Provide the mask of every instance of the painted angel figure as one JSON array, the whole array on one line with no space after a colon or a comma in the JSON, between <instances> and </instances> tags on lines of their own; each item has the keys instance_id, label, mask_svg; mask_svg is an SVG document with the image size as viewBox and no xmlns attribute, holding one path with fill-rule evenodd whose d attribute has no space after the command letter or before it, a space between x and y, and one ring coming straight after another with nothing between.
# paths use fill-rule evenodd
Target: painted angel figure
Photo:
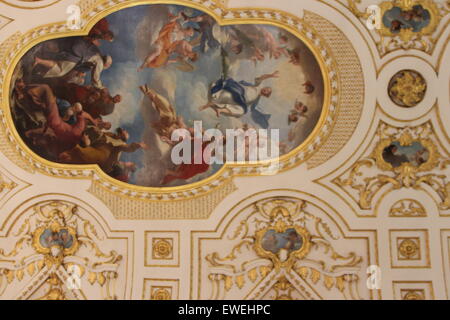
<instances>
[{"instance_id":1,"label":"painted angel figure","mask_svg":"<svg viewBox=\"0 0 450 320\"><path fill-rule=\"evenodd\" d=\"M288 53L283 44L274 37L271 32L262 27L253 25L226 26L222 27L216 24L213 28L213 34L216 40L217 38L222 46L230 55L231 60L240 59L251 60L256 64L265 60L267 53L269 58L278 59L283 56L288 56Z\"/></svg>"},{"instance_id":2,"label":"painted angel figure","mask_svg":"<svg viewBox=\"0 0 450 320\"><path fill-rule=\"evenodd\" d=\"M182 117L177 115L176 110L168 100L168 99L163 96L147 86L148 85L140 86L140 90L151 100L153 106L159 115L159 121L151 124L155 131L159 136L162 141L171 145L174 143L171 140L171 136L174 130L182 128L186 129L187 127Z\"/></svg>"},{"instance_id":3,"label":"painted angel figure","mask_svg":"<svg viewBox=\"0 0 450 320\"><path fill-rule=\"evenodd\" d=\"M271 115L262 113L257 107L262 97L269 98L272 94L272 88L267 86L263 87L262 85L265 80L279 77L278 70L271 74L266 74L256 78L254 83L243 81L237 81L227 75L229 67L225 51L222 49L223 65L223 70L222 77L211 85L209 91L208 103L200 108L201 111L211 108L216 112L217 117L224 116L239 118L250 112L252 120L262 128L267 129L269 126L269 120Z\"/></svg>"},{"instance_id":4,"label":"painted angel figure","mask_svg":"<svg viewBox=\"0 0 450 320\"><path fill-rule=\"evenodd\" d=\"M216 24L214 18L207 14L199 14L201 15L191 17L181 11L181 15L184 17L185 21L193 22L198 24L201 33L200 40L200 51L205 53L208 47L214 49L220 47L220 43L214 36L213 32L213 28Z\"/></svg>"},{"instance_id":5,"label":"painted angel figure","mask_svg":"<svg viewBox=\"0 0 450 320\"><path fill-rule=\"evenodd\" d=\"M182 128L190 132L190 137L184 137L190 139L192 144L194 144L194 140L199 138L195 137L193 128L187 127L182 117L177 115L175 109L169 101L163 96L146 85L140 87L141 91L149 98L152 103L152 105L158 113L160 118L157 122L150 124L155 130L156 134L160 137L161 141L166 143L171 147L172 147L180 142L171 140L172 134L175 130ZM212 142L203 142L201 137L200 142L202 147L200 153L201 163L195 163L195 156L194 151L191 156L191 161L188 163L183 163L176 166L172 169L166 168L162 180L160 181L161 185L166 185L176 180L188 180L200 174L204 173L210 169L210 165L206 159L203 156L205 148ZM192 147L192 151L196 148Z\"/></svg>"},{"instance_id":6,"label":"painted angel figure","mask_svg":"<svg viewBox=\"0 0 450 320\"><path fill-rule=\"evenodd\" d=\"M195 32L194 27L183 27L179 21L182 16L181 13L177 15L173 15L169 13L169 20L161 29L157 38L152 44L150 52L144 60L144 61L137 71L141 71L146 68L157 68L165 66L171 63L179 62L183 64L189 64L187 60L194 62L198 59L198 53L193 50L195 43L190 43L187 39L194 36ZM176 54L178 55L176 59L171 59L172 54ZM193 67L189 66L186 71L192 71Z\"/></svg>"}]
</instances>

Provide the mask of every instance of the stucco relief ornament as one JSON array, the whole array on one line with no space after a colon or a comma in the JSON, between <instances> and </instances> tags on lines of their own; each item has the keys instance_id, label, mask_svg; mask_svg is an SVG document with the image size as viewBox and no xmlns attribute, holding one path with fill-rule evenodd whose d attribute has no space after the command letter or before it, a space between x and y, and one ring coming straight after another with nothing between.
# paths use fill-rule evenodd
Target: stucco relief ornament
<instances>
[{"instance_id":1,"label":"stucco relief ornament","mask_svg":"<svg viewBox=\"0 0 450 320\"><path fill-rule=\"evenodd\" d=\"M388 88L388 92L391 99L396 105L403 107L413 107L419 104L424 98L427 89L427 85L425 80L422 75L417 72L413 70L402 70L395 74L392 78L389 83Z\"/></svg>"},{"instance_id":2,"label":"stucco relief ornament","mask_svg":"<svg viewBox=\"0 0 450 320\"><path fill-rule=\"evenodd\" d=\"M372 153L358 161L346 172L333 180L334 184L344 189L350 196L356 200L361 209L367 210L372 208L374 199L382 189L389 188L393 190L403 188L411 188L431 192L440 200L438 204L441 210L450 210L450 184L448 180L450 159L440 152L438 146L439 145L430 123L426 123L417 127L395 128L382 122L377 132Z\"/></svg>"},{"instance_id":3,"label":"stucco relief ornament","mask_svg":"<svg viewBox=\"0 0 450 320\"><path fill-rule=\"evenodd\" d=\"M440 35L435 34L439 29L439 23L444 16L449 13L450 4L439 1L427 0L405 0L383 1L380 3L371 3L372 7L376 5L379 9L372 11L370 7L365 7L361 4L361 0L340 0L346 3L350 9L366 26L368 19L375 19L375 23L372 32L378 36L377 43L378 49L383 55L398 49L416 49L431 53Z\"/></svg>"},{"instance_id":4,"label":"stucco relief ornament","mask_svg":"<svg viewBox=\"0 0 450 320\"><path fill-rule=\"evenodd\" d=\"M328 290L336 289L345 295L344 291L355 290L358 280L357 273L362 263L362 258L353 252L342 254L335 250L333 242L339 238L332 233L330 227L321 219L308 212L308 203L304 201L279 198L259 201L254 206L255 212L243 220L228 239L237 243L224 257L218 252L213 252L207 255L206 259L209 265L209 278L213 284L215 293L222 292L223 296L233 288L240 290L248 283L260 283L252 289L251 299L258 299L265 296L274 299L292 299L295 290L309 299L321 299L314 292L307 288L306 282L324 286Z\"/></svg>"},{"instance_id":5,"label":"stucco relief ornament","mask_svg":"<svg viewBox=\"0 0 450 320\"><path fill-rule=\"evenodd\" d=\"M427 215L425 209L421 203L416 200L412 199L404 199L397 201L391 208L388 214L392 217L426 217Z\"/></svg>"},{"instance_id":6,"label":"stucco relief ornament","mask_svg":"<svg viewBox=\"0 0 450 320\"><path fill-rule=\"evenodd\" d=\"M418 245L414 240L410 239L405 239L399 244L398 249L398 250L400 254L403 258L410 259L417 255L418 254L420 254L420 249Z\"/></svg>"},{"instance_id":7,"label":"stucco relief ornament","mask_svg":"<svg viewBox=\"0 0 450 320\"><path fill-rule=\"evenodd\" d=\"M97 283L101 287L106 287L106 294L105 299L114 299L114 285L118 268L123 257L114 251L107 253L103 252L97 243L101 240L95 228L89 221L82 218L77 213L78 209L76 205L61 201L48 201L35 205L33 213L24 219L22 223L10 230L11 237L16 240L13 249L0 248L0 277L1 281L0 294L1 296L9 286L15 285L14 280L18 282L30 282L16 299L82 299L83 295L81 285L84 278L91 285ZM46 283L49 287L47 291L42 297L33 297L34 292L39 292Z\"/></svg>"}]
</instances>

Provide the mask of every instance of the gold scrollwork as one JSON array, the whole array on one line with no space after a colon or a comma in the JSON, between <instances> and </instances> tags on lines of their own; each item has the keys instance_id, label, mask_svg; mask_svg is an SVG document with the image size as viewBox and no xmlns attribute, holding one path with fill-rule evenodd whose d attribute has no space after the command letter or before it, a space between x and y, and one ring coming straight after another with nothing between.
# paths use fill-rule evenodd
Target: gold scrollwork
<instances>
[{"instance_id":1,"label":"gold scrollwork","mask_svg":"<svg viewBox=\"0 0 450 320\"><path fill-rule=\"evenodd\" d=\"M262 257L270 258L274 264L276 269L284 268L291 269L296 259L301 259L308 254L311 246L310 236L307 230L299 226L290 226L282 221L278 221L276 225L272 227L270 226L264 228L256 232L255 239L255 250L258 255ZM265 237L270 231L274 231L279 234L285 234L290 230L295 239L293 241L297 240L301 244L298 249L293 250L289 252L286 248L282 248L276 253L273 252L263 247L263 241ZM294 246L293 242L288 242L286 246Z\"/></svg>"},{"instance_id":2,"label":"gold scrollwork","mask_svg":"<svg viewBox=\"0 0 450 320\"><path fill-rule=\"evenodd\" d=\"M416 32L413 31L412 28L401 28L399 31L399 35L400 39L404 42L408 42L412 40L416 35L418 40L423 36L432 34L436 29L439 23L441 16L439 9L433 0L396 0L392 1L385 1L380 4L381 12L381 17L384 17L385 13L395 7L399 8L404 12L408 12L414 9L415 6L421 6L423 9L428 11L430 15L430 20L427 26L423 27L420 31ZM378 30L382 36L396 36L392 32L384 23L381 23L381 29Z\"/></svg>"},{"instance_id":3,"label":"gold scrollwork","mask_svg":"<svg viewBox=\"0 0 450 320\"><path fill-rule=\"evenodd\" d=\"M73 255L77 251L79 247L79 243L77 239L76 230L71 227L64 227L60 225L56 221L49 226L44 226L37 229L33 234L33 239L32 244L36 251L39 253L46 255L51 253L53 248L58 250L61 247L64 255ZM43 237L48 230L50 238L57 236L57 239L44 240L52 246L43 246ZM71 245L67 248L64 244L63 239L61 239L61 233L67 237L71 239Z\"/></svg>"},{"instance_id":4,"label":"gold scrollwork","mask_svg":"<svg viewBox=\"0 0 450 320\"><path fill-rule=\"evenodd\" d=\"M378 141L370 154L355 163L348 172L334 179L334 183L352 194L357 193L356 197L360 208L364 210L371 209L373 199L383 187L391 185L393 189L408 188L421 189L425 186L431 187L441 199L439 206L442 210L450 209L450 184L447 180L446 170L450 160L441 154L434 139L435 136L430 122L416 127L397 128L381 123L377 133ZM375 173L373 169L377 169L383 173ZM443 175L433 171L440 170Z\"/></svg>"},{"instance_id":5,"label":"gold scrollwork","mask_svg":"<svg viewBox=\"0 0 450 320\"><path fill-rule=\"evenodd\" d=\"M339 239L325 221L310 212L308 202L301 200L281 197L267 199L256 202L252 207L256 210L230 230L231 237L227 237L229 241L236 241L235 245L223 255L216 251L210 253L204 256L210 267L209 279L215 288L214 293L224 289L224 294L233 289L240 290L254 282L258 286L253 289L252 299L262 297L268 289L276 299L291 299L293 290L301 290L298 294L310 299L319 298L317 294L306 288L305 281L316 285L321 278L324 287L328 290L335 288L340 292L355 290L358 278L355 274L362 264L362 257L354 252L343 254L336 251L333 242Z\"/></svg>"},{"instance_id":6,"label":"gold scrollwork","mask_svg":"<svg viewBox=\"0 0 450 320\"><path fill-rule=\"evenodd\" d=\"M417 200L411 199L404 199L396 202L391 208L389 212L389 216L394 217L426 217L426 212L424 207Z\"/></svg>"},{"instance_id":7,"label":"gold scrollwork","mask_svg":"<svg viewBox=\"0 0 450 320\"><path fill-rule=\"evenodd\" d=\"M408 131L404 131L398 140L393 137L381 140L376 147L372 155L379 169L385 171L394 171L403 182L403 185L410 186L410 180L412 180L418 172L423 172L431 170L436 167L439 160L439 154L435 145L430 139L418 138L420 139L414 139ZM423 148L424 152L428 152L428 160L421 160L418 166L410 163L414 161L404 161L398 167L385 160L384 154L387 148L395 143L397 141L400 147L406 147L410 146L414 143L420 144Z\"/></svg>"},{"instance_id":8,"label":"gold scrollwork","mask_svg":"<svg viewBox=\"0 0 450 320\"><path fill-rule=\"evenodd\" d=\"M423 99L425 95L427 89L427 85L425 80L421 74L415 71L411 70L401 70L393 76L389 83L388 90L389 96L394 103L402 107L413 107L419 104Z\"/></svg>"},{"instance_id":9,"label":"gold scrollwork","mask_svg":"<svg viewBox=\"0 0 450 320\"><path fill-rule=\"evenodd\" d=\"M430 53L435 45L439 36L433 37L434 33L438 28L439 24L442 19L449 11L450 3L437 3L432 0L395 0L391 1L384 1L379 4L380 12L379 11L380 26L375 32L379 35L380 39L377 43L378 48L383 55L398 49L418 49ZM370 15L366 10L368 8L358 8L361 4L361 0L347 0L347 5L352 12L365 24ZM422 19L424 25L419 28L415 28L411 25L406 25L401 18L390 17L387 20L391 22L391 26L386 26L384 22L386 13L391 12L397 8L396 13L404 16L407 21ZM423 16L424 12L426 12L426 16Z\"/></svg>"},{"instance_id":10,"label":"gold scrollwork","mask_svg":"<svg viewBox=\"0 0 450 320\"><path fill-rule=\"evenodd\" d=\"M97 284L102 287L106 287L106 294L105 299L115 299L115 283L118 276L118 269L122 256L113 250L108 253L103 252L97 243L101 240L94 226L87 220L82 218L78 213L78 208L75 204L63 201L45 201L35 205L34 210L10 236L17 240L11 251L7 252L0 248L0 258L8 258L0 260L0 285L4 277L9 285L16 279L20 281L24 280L28 274L30 278L39 275L44 278L48 278L49 290L41 299L61 299L66 297L59 283L68 275L76 274L80 279L84 276L91 285ZM29 298L34 285L30 285L19 297L19 299ZM6 290L7 286L2 286L0 290L0 295ZM77 290L71 295L77 297ZM88 250L80 250L81 246Z\"/></svg>"}]
</instances>

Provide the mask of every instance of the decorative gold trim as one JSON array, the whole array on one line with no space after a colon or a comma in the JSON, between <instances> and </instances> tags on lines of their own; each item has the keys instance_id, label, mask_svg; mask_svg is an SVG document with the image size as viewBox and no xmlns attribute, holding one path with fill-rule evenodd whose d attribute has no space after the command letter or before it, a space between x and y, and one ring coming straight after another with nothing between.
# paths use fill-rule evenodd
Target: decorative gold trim
<instances>
[{"instance_id":1,"label":"decorative gold trim","mask_svg":"<svg viewBox=\"0 0 450 320\"><path fill-rule=\"evenodd\" d=\"M432 269L431 262L430 251L429 236L428 229L389 229L390 262L392 269ZM414 259L398 259L399 255L399 248L397 239L401 239L412 238L419 238L419 244L424 247L419 247L420 260ZM411 262L418 263L413 265L405 265L408 261ZM415 234L410 236L405 235L404 233ZM395 249L396 255L393 254ZM397 259L394 257L397 256ZM422 235L423 237L419 236Z\"/></svg>"},{"instance_id":2,"label":"decorative gold trim","mask_svg":"<svg viewBox=\"0 0 450 320\"><path fill-rule=\"evenodd\" d=\"M424 295L424 300L434 300L435 298L434 292L433 285L432 281L416 281L413 280L409 281L392 281L393 297L396 300L405 300L401 293L407 291L423 291ZM400 296L396 294L400 292Z\"/></svg>"},{"instance_id":3,"label":"decorative gold trim","mask_svg":"<svg viewBox=\"0 0 450 320\"><path fill-rule=\"evenodd\" d=\"M422 138L414 139L406 130L398 139L391 137L380 140L380 141L375 148L372 155L374 158L379 169L383 171L393 171L403 177L414 176L416 173L429 171L435 168L440 159L440 157L435 144L429 139ZM394 168L391 164L385 161L383 157L383 150L396 141L400 142L400 146L408 146L415 142L419 142L422 146L426 148L429 154L429 159L418 167L414 166L409 163L403 163L398 167Z\"/></svg>"},{"instance_id":4,"label":"decorative gold trim","mask_svg":"<svg viewBox=\"0 0 450 320\"><path fill-rule=\"evenodd\" d=\"M450 210L450 184L445 180L445 175L434 172L438 169L441 173L445 173L450 163L450 159L438 150L438 145L441 146L431 123L427 122L415 127L394 127L380 121L376 134L366 149L365 154L372 148L368 156L363 156L349 168L331 181L335 185L339 186L352 200L356 202L361 210L372 210L373 200L380 190L387 186L391 188L381 195L376 206L388 192L402 188L412 188L429 192L425 186L429 186L442 201L438 205L441 210ZM383 150L396 140L403 146L409 145L416 141L428 150L428 160L417 167L405 162L395 168L383 159ZM372 168L377 169L382 172L369 172ZM325 186L329 190L335 192L332 188Z\"/></svg>"},{"instance_id":5,"label":"decorative gold trim","mask_svg":"<svg viewBox=\"0 0 450 320\"><path fill-rule=\"evenodd\" d=\"M144 266L152 268L179 268L180 266L181 249L180 236L180 231L155 230L153 231L144 231ZM153 257L154 251L153 243L153 239L172 240L172 257L168 259L155 258ZM161 262L159 263L152 263L151 260L157 260L153 262Z\"/></svg>"},{"instance_id":6,"label":"decorative gold trim","mask_svg":"<svg viewBox=\"0 0 450 320\"><path fill-rule=\"evenodd\" d=\"M133 256L134 252L128 253L125 267L121 267L124 257L115 250L104 251L101 249L106 239L103 235L113 231L102 230L105 234L99 235L97 227L78 212L78 205L72 202L63 200L42 200L28 207L10 223L5 236L12 238L15 244L12 250L6 253L4 249L0 249L0 257L5 259L0 259L0 282L6 278L9 284L16 279L20 282L25 280L30 282L22 292L18 295L16 299L28 299L40 284L34 281L35 277L41 277L43 281L56 272L60 279L67 283L68 276L75 272L92 285L96 283L105 289L100 292L104 299L117 299L116 292L117 277L122 277L123 270L125 285L124 297L127 293L128 264L128 255ZM49 244L50 248L44 247L40 242L40 237L44 231L49 229L53 232L67 230L72 237L72 245L66 249L61 243ZM107 237L108 240L126 240L126 251L129 252L129 238L123 237ZM75 289L70 295L78 299L85 295L81 291ZM0 297L8 287L3 285L0 289ZM6 221L2 228L6 226ZM79 250L82 246L84 250ZM42 195L35 198L43 197Z\"/></svg>"},{"instance_id":7,"label":"decorative gold trim","mask_svg":"<svg viewBox=\"0 0 450 320\"><path fill-rule=\"evenodd\" d=\"M180 280L176 279L164 279L148 278L144 278L143 281L143 285L142 300L146 300L147 296L147 290L150 290L148 297L150 300L154 300L152 298L152 289L163 288L167 289L170 288L171 290L171 296L169 300L177 300L181 297L179 297L180 291ZM155 286L150 284L155 283ZM168 285L171 284L173 285Z\"/></svg>"},{"instance_id":8,"label":"decorative gold trim","mask_svg":"<svg viewBox=\"0 0 450 320\"><path fill-rule=\"evenodd\" d=\"M418 237L398 237L396 238L397 242L397 252L398 254L397 259L400 260L421 260L420 238Z\"/></svg>"},{"instance_id":9,"label":"decorative gold trim","mask_svg":"<svg viewBox=\"0 0 450 320\"><path fill-rule=\"evenodd\" d=\"M388 94L392 102L401 107L408 108L414 107L418 105L424 99L427 89L427 85L426 81L422 75L418 72L414 70L407 69L405 70L401 70L394 75L389 82L388 89Z\"/></svg>"},{"instance_id":10,"label":"decorative gold trim","mask_svg":"<svg viewBox=\"0 0 450 320\"><path fill-rule=\"evenodd\" d=\"M429 10L431 18L430 24L418 32L414 32L410 29L403 29L397 34L393 33L381 22L381 28L369 33L371 38L376 45L379 52L382 57L390 53L398 50L417 49L432 55L434 54L434 50L441 36L445 31L448 25L448 21L439 31L437 35L434 35L444 17L449 13L450 3L441 3L438 5L432 0L394 0L390 1L384 1L379 4L382 19L385 12L395 6L405 9L409 9L417 4L421 4L424 8ZM358 8L358 5L362 5L360 0L336 0L342 3L346 2L349 9L365 26L370 14L366 12L367 7ZM373 36L378 34L379 38Z\"/></svg>"},{"instance_id":11,"label":"decorative gold trim","mask_svg":"<svg viewBox=\"0 0 450 320\"><path fill-rule=\"evenodd\" d=\"M67 226L62 226L56 222L48 226L43 226L38 228L34 231L33 236L32 244L36 251L39 253L46 255L51 253L51 248L43 247L40 241L41 236L45 231L49 229L53 232L59 232L63 230L67 230L72 237L73 243L71 247L67 248L63 248L63 255L72 255L77 252L79 248L79 244L76 231L74 228Z\"/></svg>"},{"instance_id":12,"label":"decorative gold trim","mask_svg":"<svg viewBox=\"0 0 450 320\"><path fill-rule=\"evenodd\" d=\"M0 30L2 29L9 24L15 20L13 19L8 17L1 14L0 13L0 18L2 18L6 20L6 21L7 22L2 25L0 25Z\"/></svg>"},{"instance_id":13,"label":"decorative gold trim","mask_svg":"<svg viewBox=\"0 0 450 320\"><path fill-rule=\"evenodd\" d=\"M230 290L241 290L246 283L247 279L254 283L258 280L256 286L243 299L257 299L262 297L262 293L267 290L278 275L289 274L289 281L298 285L310 284L306 282L297 283L298 277L313 277L314 285L320 278L327 291L334 287L340 291L347 290L346 298L359 299L357 284L359 277L353 274L359 267L361 263L374 264L370 251L370 237L345 236L346 233L334 218L327 213L321 206L296 195L284 194L288 191L301 194L319 200L312 195L295 190L283 189L277 189L258 193L246 198L233 207L228 213L234 212L242 202L255 197L255 201L241 208L229 219L228 214L224 216L213 231L191 231L191 243L196 243L198 252L191 246L192 265L198 259L196 266L198 270L196 283L193 271L191 267L191 292L190 299L194 298L194 282L198 291L196 299L201 299L202 277L208 276L214 288L210 299L224 299L226 293ZM291 273L284 273L289 266L277 271L272 261L268 258L261 260L261 256L255 252L254 244L256 243L256 231L269 225L272 230L279 220L286 221L288 226L300 225L311 233L311 246L318 248L323 247L325 256L331 257L330 265L316 256L306 256L301 259L296 259ZM367 247L367 261L363 262L362 257L353 252L342 255L334 249L335 241L330 242L326 239L356 239L365 240ZM208 246L209 250L208 254L202 253L202 241L221 240L236 244L222 255L217 252L210 253L213 249ZM309 205L321 211L326 217L331 218L331 223L339 229L339 236L334 234L334 229L328 222L308 211ZM209 273L204 274L203 260L207 261ZM261 198L255 196L272 192L272 196ZM246 261L241 259L249 255L254 258ZM240 222L236 220L240 214L245 215ZM314 261L319 263L314 267L305 267L314 265ZM348 272L342 280L339 276ZM373 232L373 230L357 230L361 232L367 231ZM370 297L377 293L370 291ZM224 219L229 221L223 226ZM230 229L230 224L234 224L234 228ZM212 236L200 236L205 233ZM375 261L378 260L375 250ZM333 211L336 215L341 216L337 212ZM375 242L377 237L374 232ZM273 192L277 191L278 196Z\"/></svg>"},{"instance_id":14,"label":"decorative gold trim","mask_svg":"<svg viewBox=\"0 0 450 320\"><path fill-rule=\"evenodd\" d=\"M330 130L332 133L314 154L308 159L307 164L308 169L315 168L325 163L340 151L351 138L355 131L361 117L363 107L365 103L365 91L364 74L360 59L352 43L347 37L343 31L336 27L336 25L316 13L304 10L304 14L303 19L320 34L329 47L330 52L336 62L336 66L334 70L337 74L338 83L336 85L339 89L339 96L337 100L332 100L332 106L336 106L339 108L338 115ZM351 82L351 86L344 85Z\"/></svg>"},{"instance_id":15,"label":"decorative gold trim","mask_svg":"<svg viewBox=\"0 0 450 320\"><path fill-rule=\"evenodd\" d=\"M306 256L309 252L311 247L311 237L309 233L306 229L299 226L293 225L289 225L279 220L275 226L268 226L256 232L255 237L255 242L254 247L256 252L260 257L267 258L271 259L274 264L275 269L279 270L281 268L287 268L288 270L292 269L294 263L296 259L301 259ZM297 233L302 239L302 244L301 248L290 253L287 260L281 262L278 256L270 251L265 250L262 246L262 240L266 233L270 230L274 230L278 233L284 233L289 229L295 229Z\"/></svg>"},{"instance_id":16,"label":"decorative gold trim","mask_svg":"<svg viewBox=\"0 0 450 320\"><path fill-rule=\"evenodd\" d=\"M389 211L389 216L392 217L426 217L427 215L426 211L422 204L416 200L412 199L403 199L394 203L391 207Z\"/></svg>"},{"instance_id":17,"label":"decorative gold trim","mask_svg":"<svg viewBox=\"0 0 450 320\"><path fill-rule=\"evenodd\" d=\"M382 2L379 6L381 10L381 17L384 17L384 14L389 10L395 7L398 7L403 10L410 10L416 5L421 5L425 9L429 11L430 15L430 22L428 25L418 32L414 32L409 29L401 29L399 35L400 39L404 42L409 42L415 36L420 38L420 37L432 34L436 29L440 21L441 17L439 10L433 0L395 0L393 1L386 1ZM381 22L381 29L377 30L381 36L397 36L394 34Z\"/></svg>"}]
</instances>

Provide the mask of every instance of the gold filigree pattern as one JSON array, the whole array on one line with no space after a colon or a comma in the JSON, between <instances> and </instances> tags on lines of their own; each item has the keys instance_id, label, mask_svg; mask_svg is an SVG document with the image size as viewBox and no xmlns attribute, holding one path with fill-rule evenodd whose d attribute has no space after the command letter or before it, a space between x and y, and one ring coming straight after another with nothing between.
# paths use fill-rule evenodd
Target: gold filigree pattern
<instances>
[{"instance_id":1,"label":"gold filigree pattern","mask_svg":"<svg viewBox=\"0 0 450 320\"><path fill-rule=\"evenodd\" d=\"M429 122L416 127L396 128L382 122L377 131L375 146L370 154L358 161L345 173L333 180L334 184L342 188L352 196L363 210L371 210L374 198L380 190L388 186L393 189L410 188L421 190L433 191L441 200L439 206L441 210L450 210L450 184L447 180L450 161L438 148L439 143Z\"/></svg>"},{"instance_id":2,"label":"gold filigree pattern","mask_svg":"<svg viewBox=\"0 0 450 320\"><path fill-rule=\"evenodd\" d=\"M152 288L151 300L171 300L172 297L171 288L159 287L152 287L151 290Z\"/></svg>"},{"instance_id":3,"label":"gold filigree pattern","mask_svg":"<svg viewBox=\"0 0 450 320\"><path fill-rule=\"evenodd\" d=\"M240 223L228 238L236 243L231 250L224 257L218 252L213 252L206 255L210 273L208 277L216 289L213 290L214 294L223 289L225 294L233 289L239 290L252 283L259 283L251 295L252 299L262 298L269 291L273 290L272 298L281 299L292 299L292 291L296 291L297 298L320 299L319 295L309 288L308 281L313 285L319 285L319 279L325 290L335 289L342 294L346 291L355 289L358 277L354 277L362 264L362 258L354 252L342 254L335 250L333 243L339 238L334 235L327 223L309 212L307 202L286 198L279 198L259 201L255 203L253 213ZM273 279L278 279L276 285L270 284ZM248 260L250 256L254 256L252 260Z\"/></svg>"},{"instance_id":4,"label":"gold filigree pattern","mask_svg":"<svg viewBox=\"0 0 450 320\"><path fill-rule=\"evenodd\" d=\"M394 281L393 283L394 295L394 299L399 300L434 300L434 294L433 285L431 281Z\"/></svg>"},{"instance_id":5,"label":"gold filigree pattern","mask_svg":"<svg viewBox=\"0 0 450 320\"><path fill-rule=\"evenodd\" d=\"M401 240L400 241L398 246L399 260L415 260L418 255L420 260L420 243L417 243L421 240L418 238L408 238L406 239L397 239L397 241Z\"/></svg>"},{"instance_id":6,"label":"gold filigree pattern","mask_svg":"<svg viewBox=\"0 0 450 320\"><path fill-rule=\"evenodd\" d=\"M401 290L403 300L425 300L425 294L424 290L417 290L409 289L407 290Z\"/></svg>"},{"instance_id":7,"label":"gold filigree pattern","mask_svg":"<svg viewBox=\"0 0 450 320\"><path fill-rule=\"evenodd\" d=\"M309 170L325 163L341 150L352 136L360 119L364 102L364 93L365 89L363 71L362 65L353 45L346 35L330 21L315 13L305 10L304 15L304 20L321 35L330 48L330 54L336 62L336 71L339 75L338 79L339 95L335 101L332 100L340 110L332 129L332 133L320 148L311 157L307 162Z\"/></svg>"},{"instance_id":8,"label":"gold filigree pattern","mask_svg":"<svg viewBox=\"0 0 450 320\"><path fill-rule=\"evenodd\" d=\"M377 5L380 9L379 15L375 18L379 20L379 27L372 31L374 35L378 35L377 42L378 49L383 56L391 52L400 49L417 49L428 53L432 52L440 35L434 36L443 17L449 13L450 6L448 2L444 3L440 1L428 0L394 0L392 1L383 1L379 3L369 3L372 5ZM426 19L418 13L416 14L411 13L419 7L430 15L425 26L419 28L404 24L400 20L396 20L393 26L392 17L386 20L391 22L390 26L385 25L386 12L394 8L398 8L408 21L419 18ZM345 2L349 8L361 21L365 25L371 14L367 7L362 6L361 0L339 0Z\"/></svg>"},{"instance_id":9,"label":"gold filigree pattern","mask_svg":"<svg viewBox=\"0 0 450 320\"><path fill-rule=\"evenodd\" d=\"M97 282L100 287L106 287L105 299L115 299L114 286L118 276L117 271L123 256L114 251L106 252L101 250L97 243L100 239L96 229L89 221L82 218L78 215L78 207L72 203L61 201L47 201L35 205L34 210L13 233L15 244L11 250L0 249L0 278L6 278L7 284L11 284L15 279L20 282L27 277L37 277L40 273L43 278L48 278L49 290L41 299L61 299L66 297L61 288L61 280L65 284L70 280L71 275L75 273L80 280L84 277L92 285ZM26 290L17 299L29 299L30 290ZM2 286L0 295L6 290L7 286ZM74 299L81 293L75 293ZM81 292L77 289L72 291Z\"/></svg>"},{"instance_id":10,"label":"gold filigree pattern","mask_svg":"<svg viewBox=\"0 0 450 320\"><path fill-rule=\"evenodd\" d=\"M413 107L419 104L423 99L425 95L427 89L427 85L425 79L418 72L411 70L402 70L393 76L389 84L388 90L391 100L397 105L404 107Z\"/></svg>"},{"instance_id":11,"label":"gold filigree pattern","mask_svg":"<svg viewBox=\"0 0 450 320\"><path fill-rule=\"evenodd\" d=\"M152 259L172 259L173 255L173 239L167 239L155 238L151 241L153 242L152 247Z\"/></svg>"},{"instance_id":12,"label":"gold filigree pattern","mask_svg":"<svg viewBox=\"0 0 450 320\"><path fill-rule=\"evenodd\" d=\"M424 207L417 200L411 199L403 199L405 200L400 200L395 203L391 208L389 212L389 216L394 217L426 217L427 215Z\"/></svg>"}]
</instances>

